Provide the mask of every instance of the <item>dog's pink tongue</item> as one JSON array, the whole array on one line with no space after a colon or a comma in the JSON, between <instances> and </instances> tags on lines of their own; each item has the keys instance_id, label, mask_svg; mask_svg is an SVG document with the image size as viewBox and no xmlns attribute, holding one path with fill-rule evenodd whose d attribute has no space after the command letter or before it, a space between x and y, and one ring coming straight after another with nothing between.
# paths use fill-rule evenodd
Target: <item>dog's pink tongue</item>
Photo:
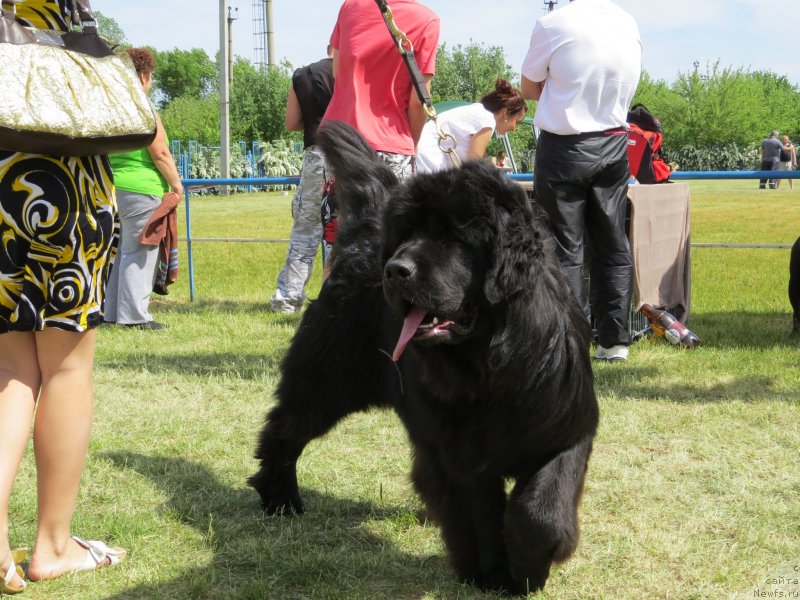
<instances>
[{"instance_id":1,"label":"dog's pink tongue","mask_svg":"<svg viewBox=\"0 0 800 600\"><path fill-rule=\"evenodd\" d=\"M396 346L393 353L392 358L395 362L399 360L409 342L413 337L422 321L425 317L427 313L424 309L418 306L413 306L405 317L402 330Z\"/></svg>"}]
</instances>

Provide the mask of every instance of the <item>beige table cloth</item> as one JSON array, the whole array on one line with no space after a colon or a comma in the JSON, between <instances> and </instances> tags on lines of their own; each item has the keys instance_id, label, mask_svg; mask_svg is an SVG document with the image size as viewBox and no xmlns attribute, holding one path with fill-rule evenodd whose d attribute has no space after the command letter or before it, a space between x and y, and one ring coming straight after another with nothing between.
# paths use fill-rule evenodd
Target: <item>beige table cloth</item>
<instances>
[{"instance_id":1,"label":"beige table cloth","mask_svg":"<svg viewBox=\"0 0 800 600\"><path fill-rule=\"evenodd\" d=\"M683 181L661 184L645 185L639 184L630 186L628 196L631 203L631 211L629 236L634 260L634 295L638 306L645 302L660 308L666 308L684 323L688 320L690 308L691 276L690 235L690 185Z\"/></svg>"}]
</instances>

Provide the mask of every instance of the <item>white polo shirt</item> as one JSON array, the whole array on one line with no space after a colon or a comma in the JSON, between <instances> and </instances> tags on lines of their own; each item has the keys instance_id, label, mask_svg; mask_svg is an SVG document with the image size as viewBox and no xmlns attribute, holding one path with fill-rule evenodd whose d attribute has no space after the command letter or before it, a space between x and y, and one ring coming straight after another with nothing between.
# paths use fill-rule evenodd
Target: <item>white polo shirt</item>
<instances>
[{"instance_id":1,"label":"white polo shirt","mask_svg":"<svg viewBox=\"0 0 800 600\"><path fill-rule=\"evenodd\" d=\"M522 75L533 82L546 81L534 117L534 125L542 130L562 135L602 131L626 126L627 114L640 77L642 46L638 27L633 17L609 0L574 0L568 4L537 19L534 27L528 52L521 69Z\"/></svg>"}]
</instances>

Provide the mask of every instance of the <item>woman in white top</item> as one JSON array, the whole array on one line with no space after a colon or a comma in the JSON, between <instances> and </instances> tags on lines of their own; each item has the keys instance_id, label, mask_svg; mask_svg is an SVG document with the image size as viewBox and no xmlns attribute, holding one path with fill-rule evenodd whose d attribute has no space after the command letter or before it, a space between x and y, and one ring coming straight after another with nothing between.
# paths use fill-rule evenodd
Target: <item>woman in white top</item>
<instances>
[{"instance_id":1,"label":"woman in white top","mask_svg":"<svg viewBox=\"0 0 800 600\"><path fill-rule=\"evenodd\" d=\"M494 90L481 98L480 102L455 108L440 114L437 118L441 127L455 139L455 151L459 158L464 161L483 157L488 143L495 129L501 135L514 130L519 122L526 116L527 104L520 91L512 86L507 80L498 79ZM418 173L434 172L455 167L449 156L439 146L440 137L434 122L429 120L424 127L417 147L416 168Z\"/></svg>"}]
</instances>

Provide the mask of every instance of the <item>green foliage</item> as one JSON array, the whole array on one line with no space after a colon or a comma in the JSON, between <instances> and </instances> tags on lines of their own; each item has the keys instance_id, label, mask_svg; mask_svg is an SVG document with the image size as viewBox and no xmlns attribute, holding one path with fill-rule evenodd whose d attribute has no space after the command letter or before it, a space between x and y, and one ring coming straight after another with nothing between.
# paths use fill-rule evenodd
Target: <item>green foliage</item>
<instances>
[{"instance_id":1,"label":"green foliage","mask_svg":"<svg viewBox=\"0 0 800 600\"><path fill-rule=\"evenodd\" d=\"M203 49L196 48L189 50L155 51L155 55L157 67L154 76L154 85L163 95L167 104L179 97L202 98L211 94L218 86L219 69L216 63L212 61Z\"/></svg>"},{"instance_id":2,"label":"green foliage","mask_svg":"<svg viewBox=\"0 0 800 600\"><path fill-rule=\"evenodd\" d=\"M233 70L233 84L230 91L230 114L231 140L273 140L281 138L294 139L284 128L285 109L291 77L286 63L277 68L260 71L245 59L237 58ZM161 110L162 119L170 138L184 141L195 140L202 145L219 145L219 94L215 91L204 95L185 94L174 98ZM176 69L169 72L178 77L182 71ZM173 55L171 65L176 66L180 63ZM186 88L186 84L175 80L176 86Z\"/></svg>"},{"instance_id":3,"label":"green foliage","mask_svg":"<svg viewBox=\"0 0 800 600\"><path fill-rule=\"evenodd\" d=\"M176 98L160 111L161 118L169 138L183 141L196 140L202 145L218 145L220 140L219 109L219 95L215 93L202 98L183 96Z\"/></svg>"},{"instance_id":4,"label":"green foliage","mask_svg":"<svg viewBox=\"0 0 800 600\"><path fill-rule=\"evenodd\" d=\"M282 177L299 176L302 165L302 154L295 151L293 141L280 139L261 146L261 155L255 158L256 164L252 166L247 154L240 144L231 145L229 174L231 178L263 177ZM221 177L221 163L219 147L200 146L192 145L188 150L190 165L189 178L198 179L213 179ZM286 184L265 186L265 191L278 191L287 189L294 186ZM232 191L244 191L244 186L236 186Z\"/></svg>"},{"instance_id":5,"label":"green foliage","mask_svg":"<svg viewBox=\"0 0 800 600\"><path fill-rule=\"evenodd\" d=\"M670 134L677 141L698 146L709 146L720 143L734 143L745 145L754 141L763 130L765 121L765 100L758 82L751 76L741 70L719 69L718 65L714 65L713 69L704 79L696 71L690 74L681 74L673 85L672 90L682 101L680 119L676 119L674 129ZM665 135L669 130L665 124Z\"/></svg>"},{"instance_id":6,"label":"green foliage","mask_svg":"<svg viewBox=\"0 0 800 600\"><path fill-rule=\"evenodd\" d=\"M105 16L104 14L96 10L92 10L93 13L98 23L98 31L101 37L115 45L123 45L127 44L125 33L117 22L113 18Z\"/></svg>"},{"instance_id":7,"label":"green foliage","mask_svg":"<svg viewBox=\"0 0 800 600\"><path fill-rule=\"evenodd\" d=\"M220 178L221 174L221 162L219 148L202 147L189 152L190 162L190 169L189 178L208 179Z\"/></svg>"},{"instance_id":8,"label":"green foliage","mask_svg":"<svg viewBox=\"0 0 800 600\"><path fill-rule=\"evenodd\" d=\"M263 168L264 177L281 177L296 176L300 174L302 163L302 155L294 150L294 143L288 140L275 140L262 149L262 155L258 162Z\"/></svg>"},{"instance_id":9,"label":"green foliage","mask_svg":"<svg viewBox=\"0 0 800 600\"><path fill-rule=\"evenodd\" d=\"M431 83L431 96L434 103L449 100L478 101L481 97L495 88L495 83L498 78L504 78L513 82L517 76L506 62L503 49L497 45L488 47L471 41L467 46L457 45L450 51L444 43L439 48L437 57L436 74Z\"/></svg>"},{"instance_id":10,"label":"green foliage","mask_svg":"<svg viewBox=\"0 0 800 600\"><path fill-rule=\"evenodd\" d=\"M249 160L246 151L244 151L241 145L237 144L232 147L230 153L230 164L229 169L230 177L235 178L239 178L254 177L258 175L257 171Z\"/></svg>"},{"instance_id":11,"label":"green foliage","mask_svg":"<svg viewBox=\"0 0 800 600\"><path fill-rule=\"evenodd\" d=\"M284 124L286 105L291 84L291 73L289 64L285 62L278 66L262 70L256 69L248 60L238 57L233 67L233 84L230 94L231 139L258 140L271 141L286 136Z\"/></svg>"},{"instance_id":12,"label":"green foliage","mask_svg":"<svg viewBox=\"0 0 800 600\"><path fill-rule=\"evenodd\" d=\"M670 85L663 81L654 81L644 73L633 102L642 102L661 120L664 134L664 149L670 160L679 162L682 170L696 170L689 165L718 165L710 168L728 169L720 165L742 165L737 167L749 170L757 167L758 157L752 149L775 128L792 136L800 134L800 92L792 86L785 77L766 72L751 72L741 69L721 68L717 62L703 73L696 70L690 73L680 73L675 82Z\"/></svg>"},{"instance_id":13,"label":"green foliage","mask_svg":"<svg viewBox=\"0 0 800 600\"><path fill-rule=\"evenodd\" d=\"M800 136L800 91L792 85L785 76L780 76L770 72L756 71L751 74L752 79L760 85L761 90L760 97L764 99L764 120L760 125L759 131L761 138L766 137L771 129L776 129L793 137ZM764 123L775 124L766 127Z\"/></svg>"},{"instance_id":14,"label":"green foliage","mask_svg":"<svg viewBox=\"0 0 800 600\"><path fill-rule=\"evenodd\" d=\"M221 177L221 160L219 147L210 147L201 146L192 148L189 152L190 160L190 178L213 179ZM230 160L229 173L231 178L253 177L257 175L250 163L246 154L238 144L233 144L229 153Z\"/></svg>"},{"instance_id":15,"label":"green foliage","mask_svg":"<svg viewBox=\"0 0 800 600\"><path fill-rule=\"evenodd\" d=\"M683 171L724 171L757 170L760 164L760 147L757 143L746 146L740 146L734 142L727 144L717 144L701 147L688 145L670 148L665 154L665 160L671 163L677 163L679 169Z\"/></svg>"}]
</instances>

